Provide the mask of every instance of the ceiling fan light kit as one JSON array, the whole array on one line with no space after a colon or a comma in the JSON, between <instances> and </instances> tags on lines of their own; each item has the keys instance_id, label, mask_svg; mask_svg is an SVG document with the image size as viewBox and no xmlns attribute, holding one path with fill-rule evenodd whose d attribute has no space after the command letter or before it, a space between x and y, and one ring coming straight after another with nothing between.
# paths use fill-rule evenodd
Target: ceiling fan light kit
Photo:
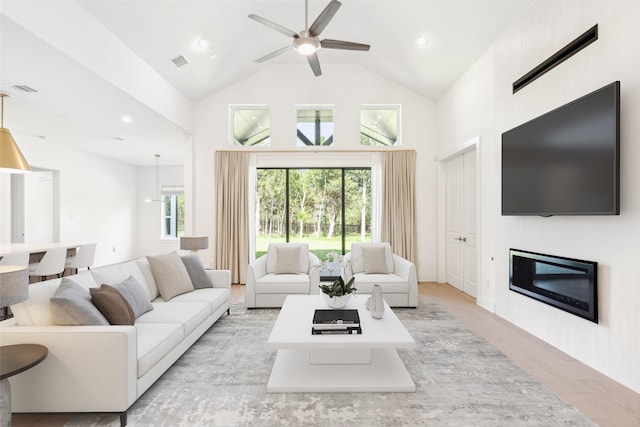
<instances>
[{"instance_id":1,"label":"ceiling fan light kit","mask_svg":"<svg viewBox=\"0 0 640 427\"><path fill-rule=\"evenodd\" d=\"M251 13L249 18L270 28L288 37L293 37L293 49L298 52L306 56L308 62L315 76L322 75L317 53L320 48L364 51L368 51L371 47L367 44L357 43L345 41L324 39L320 41L319 36L324 29L329 23L342 4L337 0L332 0L325 8L310 26L308 26L308 0L305 0L305 29L298 33L271 21ZM289 46L285 46L256 60L257 64L278 56L291 50Z\"/></svg>"}]
</instances>

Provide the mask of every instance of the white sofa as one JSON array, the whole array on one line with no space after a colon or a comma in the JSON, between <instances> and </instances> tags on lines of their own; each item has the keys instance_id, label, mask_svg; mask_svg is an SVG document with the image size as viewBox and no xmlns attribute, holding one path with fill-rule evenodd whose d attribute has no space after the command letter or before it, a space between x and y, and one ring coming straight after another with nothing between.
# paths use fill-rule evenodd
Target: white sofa
<instances>
[{"instance_id":1,"label":"white sofa","mask_svg":"<svg viewBox=\"0 0 640 427\"><path fill-rule=\"evenodd\" d=\"M2 345L33 343L45 345L49 351L48 356L43 362L29 370L10 378L12 393L12 412L119 412L121 424L126 426L126 411L180 356L230 308L230 272L222 270L206 270L213 287L193 290L165 301L161 298L147 258L134 260L93 269L69 277L86 289L98 287L102 284L117 284L132 276L142 285L154 308L137 318L133 326L60 326L55 323L48 303L62 279L49 280L30 285L30 295L27 301L11 307L15 317L0 324L0 336Z\"/></svg>"},{"instance_id":2,"label":"white sofa","mask_svg":"<svg viewBox=\"0 0 640 427\"><path fill-rule=\"evenodd\" d=\"M347 281L355 276L354 284L359 294L370 294L374 284L380 284L384 300L392 307L418 307L419 301L416 267L413 263L393 253L389 243L352 243L351 252L346 254L343 258L343 275Z\"/></svg>"},{"instance_id":3,"label":"white sofa","mask_svg":"<svg viewBox=\"0 0 640 427\"><path fill-rule=\"evenodd\" d=\"M281 307L287 295L298 294L319 294L320 270L321 263L317 256L310 252L306 243L273 243L269 245L267 253L248 265L246 278L245 301L245 307L252 308ZM294 258L290 255L278 257L278 252L285 255L288 248L299 251Z\"/></svg>"}]
</instances>

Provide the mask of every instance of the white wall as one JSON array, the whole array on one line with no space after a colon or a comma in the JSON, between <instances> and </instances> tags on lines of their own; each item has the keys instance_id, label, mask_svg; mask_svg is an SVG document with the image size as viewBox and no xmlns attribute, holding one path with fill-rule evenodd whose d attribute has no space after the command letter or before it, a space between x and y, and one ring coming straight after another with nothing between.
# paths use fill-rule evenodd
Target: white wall
<instances>
[{"instance_id":1,"label":"white wall","mask_svg":"<svg viewBox=\"0 0 640 427\"><path fill-rule=\"evenodd\" d=\"M483 181L481 199L481 229L485 240L481 252L480 303L501 316L635 391L640 391L640 335L637 331L640 320L640 288L637 283L640 273L638 258L640 251L640 194L635 187L640 180L640 147L636 142L640 127L640 74L640 57L632 47L640 14L640 2L538 2L507 31L484 56L438 103L439 153L449 152L472 135L481 135L481 168ZM616 80L621 80L621 216L521 217L501 217L500 212L500 136L503 132ZM510 247L599 262L599 324L590 322L508 290L508 251ZM596 23L599 27L599 40L517 93L512 95L511 83Z\"/></svg>"},{"instance_id":2,"label":"white wall","mask_svg":"<svg viewBox=\"0 0 640 427\"><path fill-rule=\"evenodd\" d=\"M354 150L366 152L359 144L360 106L364 104L401 104L401 149L416 149L417 155L418 261L417 265L419 280L434 280L436 276L436 214L435 111L433 102L356 66L323 64L323 76L315 78L302 59L299 65L268 65L260 72L209 97L197 104L192 159L186 159L185 172L188 176L192 171L196 177L193 197L195 233L212 235L211 243L215 241L214 151L233 149L229 141L229 104L266 104L270 106L271 146L263 151L289 150L315 160L317 166L322 166L326 160L311 153L326 151L323 147L312 149L295 147L295 104L334 104L335 138L331 150ZM210 249L203 256L204 264L211 265L214 255ZM283 157L282 166L296 166L289 157Z\"/></svg>"},{"instance_id":3,"label":"white wall","mask_svg":"<svg viewBox=\"0 0 640 427\"><path fill-rule=\"evenodd\" d=\"M27 160L32 167L59 171L60 185L60 242L97 242L95 265L105 264L130 258L136 255L136 168L130 165L83 152L31 136L13 134ZM5 222L10 222L10 186L6 184L11 180L6 176L2 177L1 210L3 223L1 241L8 244L11 238L10 229L5 226Z\"/></svg>"}]
</instances>

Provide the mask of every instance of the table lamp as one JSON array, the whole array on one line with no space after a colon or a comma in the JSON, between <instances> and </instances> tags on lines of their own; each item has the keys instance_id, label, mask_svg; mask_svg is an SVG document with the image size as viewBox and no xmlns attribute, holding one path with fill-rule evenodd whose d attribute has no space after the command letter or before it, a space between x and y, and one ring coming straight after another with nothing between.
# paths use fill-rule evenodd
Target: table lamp
<instances>
[{"instance_id":1,"label":"table lamp","mask_svg":"<svg viewBox=\"0 0 640 427\"><path fill-rule=\"evenodd\" d=\"M208 236L186 236L184 237L180 237L180 249L185 250L190 250L193 255L199 250L204 249L208 249Z\"/></svg>"},{"instance_id":2,"label":"table lamp","mask_svg":"<svg viewBox=\"0 0 640 427\"><path fill-rule=\"evenodd\" d=\"M0 307L4 311L3 315L3 319L6 319L8 315L7 311L7 307L24 301L28 299L28 287L29 283L28 268L23 266L0 265Z\"/></svg>"}]
</instances>

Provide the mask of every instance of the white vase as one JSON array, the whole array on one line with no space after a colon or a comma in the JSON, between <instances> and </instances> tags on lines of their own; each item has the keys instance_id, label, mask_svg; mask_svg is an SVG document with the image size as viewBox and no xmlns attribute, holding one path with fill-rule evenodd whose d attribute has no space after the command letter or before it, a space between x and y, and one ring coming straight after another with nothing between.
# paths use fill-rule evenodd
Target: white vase
<instances>
[{"instance_id":1,"label":"white vase","mask_svg":"<svg viewBox=\"0 0 640 427\"><path fill-rule=\"evenodd\" d=\"M366 303L366 307L370 312L373 318L378 319L382 319L384 312L384 301L380 285L376 284L372 288L371 296Z\"/></svg>"}]
</instances>

